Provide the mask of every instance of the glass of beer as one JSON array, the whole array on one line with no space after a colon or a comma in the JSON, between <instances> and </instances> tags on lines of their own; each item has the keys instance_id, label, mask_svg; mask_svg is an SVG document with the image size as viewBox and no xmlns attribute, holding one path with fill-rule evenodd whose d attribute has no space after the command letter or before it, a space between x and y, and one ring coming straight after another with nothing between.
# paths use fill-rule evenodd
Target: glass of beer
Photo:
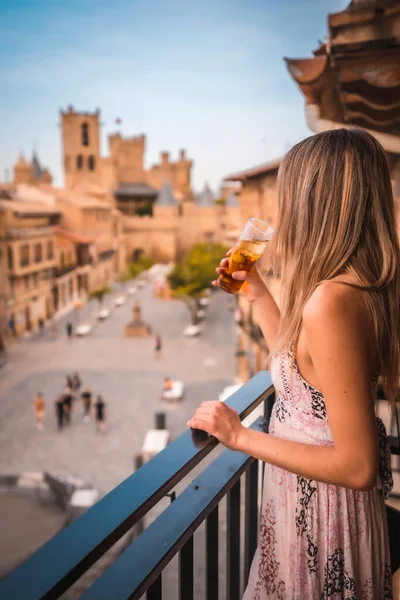
<instances>
[{"instance_id":1,"label":"glass of beer","mask_svg":"<svg viewBox=\"0 0 400 600\"><path fill-rule=\"evenodd\" d=\"M232 278L232 273L236 271L250 271L254 264L260 257L266 246L273 236L273 229L268 223L256 218L250 218L245 226L241 235L229 258L229 264L225 272L219 275L218 282L219 286L225 291L231 294L237 294L240 290L244 282Z\"/></svg>"}]
</instances>

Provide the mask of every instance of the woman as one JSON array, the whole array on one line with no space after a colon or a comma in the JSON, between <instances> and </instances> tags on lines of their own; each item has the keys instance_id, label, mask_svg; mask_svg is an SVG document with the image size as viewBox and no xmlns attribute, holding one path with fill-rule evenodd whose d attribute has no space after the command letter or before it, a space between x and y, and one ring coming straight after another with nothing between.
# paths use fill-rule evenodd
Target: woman
<instances>
[{"instance_id":1,"label":"woman","mask_svg":"<svg viewBox=\"0 0 400 600\"><path fill-rule=\"evenodd\" d=\"M234 273L235 278L246 282L241 292L250 303L272 353L271 372L277 395L268 434L243 428L236 412L220 402L203 402L188 424L216 436L228 448L241 451L266 462L260 538L244 596L245 600L283 599L288 600L338 599L376 600L392 598L389 548L384 500L391 490L390 454L383 424L374 414L377 377L381 376L387 398L394 401L399 371L400 297L399 250L389 169L385 154L379 143L365 131L341 129L317 134L293 147L281 164L278 179L278 216L276 233L271 248L273 258L279 257L282 297L280 311L256 271ZM220 274L228 266L225 258L216 272Z\"/></svg>"}]
</instances>

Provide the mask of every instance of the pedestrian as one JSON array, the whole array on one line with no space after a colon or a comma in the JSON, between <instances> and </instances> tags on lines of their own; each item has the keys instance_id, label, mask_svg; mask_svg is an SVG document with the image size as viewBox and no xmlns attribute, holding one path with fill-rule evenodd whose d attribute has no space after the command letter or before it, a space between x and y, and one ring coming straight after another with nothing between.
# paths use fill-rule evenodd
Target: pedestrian
<instances>
[{"instance_id":1,"label":"pedestrian","mask_svg":"<svg viewBox=\"0 0 400 600\"><path fill-rule=\"evenodd\" d=\"M13 337L17 337L17 333L15 324L15 320L14 315L11 315L8 321L8 327Z\"/></svg>"},{"instance_id":2,"label":"pedestrian","mask_svg":"<svg viewBox=\"0 0 400 600\"><path fill-rule=\"evenodd\" d=\"M63 396L64 408L65 419L65 423L69 425L71 422L72 407L73 403L73 398L72 389L69 387L67 387Z\"/></svg>"},{"instance_id":3,"label":"pedestrian","mask_svg":"<svg viewBox=\"0 0 400 600\"><path fill-rule=\"evenodd\" d=\"M162 339L160 335L156 335L155 340L155 359L159 359L161 358L162 344Z\"/></svg>"},{"instance_id":4,"label":"pedestrian","mask_svg":"<svg viewBox=\"0 0 400 600\"><path fill-rule=\"evenodd\" d=\"M64 403L64 399L63 395L59 395L61 396L58 396L55 402L55 406L57 422L57 426L59 431L62 430L64 424L65 410Z\"/></svg>"},{"instance_id":5,"label":"pedestrian","mask_svg":"<svg viewBox=\"0 0 400 600\"><path fill-rule=\"evenodd\" d=\"M57 323L55 319L53 318L51 321L50 327L51 331L52 338L55 339L57 338L58 329L57 328Z\"/></svg>"},{"instance_id":6,"label":"pedestrian","mask_svg":"<svg viewBox=\"0 0 400 600\"><path fill-rule=\"evenodd\" d=\"M163 391L171 391L173 386L173 383L171 378L169 377L164 378Z\"/></svg>"},{"instance_id":7,"label":"pedestrian","mask_svg":"<svg viewBox=\"0 0 400 600\"><path fill-rule=\"evenodd\" d=\"M65 389L70 388L68 389L72 389L73 385L73 377L72 379L71 375L67 374L66 376L65 374Z\"/></svg>"},{"instance_id":8,"label":"pedestrian","mask_svg":"<svg viewBox=\"0 0 400 600\"><path fill-rule=\"evenodd\" d=\"M34 400L34 408L36 423L38 430L44 430L45 405L45 401L42 393L38 392Z\"/></svg>"},{"instance_id":9,"label":"pedestrian","mask_svg":"<svg viewBox=\"0 0 400 600\"><path fill-rule=\"evenodd\" d=\"M81 380L77 372L75 372L72 378L71 382L71 386L70 386L74 392L79 392L79 390L81 386Z\"/></svg>"},{"instance_id":10,"label":"pedestrian","mask_svg":"<svg viewBox=\"0 0 400 600\"><path fill-rule=\"evenodd\" d=\"M281 278L281 304L279 308L256 268L247 273L240 267L229 276L245 284L239 293L250 305L271 353L271 374L277 395L267 433L242 426L238 413L221 401L203 402L187 425L213 435L227 448L247 454L265 465L258 548L255 552L243 600L290 598L309 600L348 598L392 598L390 549L385 501L393 488L389 446L383 422L374 413L378 375L382 378L386 398L395 408L400 368L400 249L389 165L384 149L373 135L362 129L339 128L319 133L296 144L280 162L277 187L278 221L268 256ZM216 272L222 276L229 267L229 259L223 258Z\"/></svg>"},{"instance_id":11,"label":"pedestrian","mask_svg":"<svg viewBox=\"0 0 400 600\"><path fill-rule=\"evenodd\" d=\"M90 414L92 402L92 393L90 389L91 388L86 387L83 391L81 395L83 402L84 411L84 415L83 419L86 423L90 421Z\"/></svg>"},{"instance_id":12,"label":"pedestrian","mask_svg":"<svg viewBox=\"0 0 400 600\"><path fill-rule=\"evenodd\" d=\"M66 332L68 341L71 341L73 333L73 326L71 322L67 322L66 327Z\"/></svg>"},{"instance_id":13,"label":"pedestrian","mask_svg":"<svg viewBox=\"0 0 400 600\"><path fill-rule=\"evenodd\" d=\"M44 327L44 321L42 317L39 317L38 320L38 326L39 334L42 335L43 335Z\"/></svg>"},{"instance_id":14,"label":"pedestrian","mask_svg":"<svg viewBox=\"0 0 400 600\"><path fill-rule=\"evenodd\" d=\"M101 395L98 395L96 401L94 405L94 414L97 430L102 433L106 433L105 416L105 403Z\"/></svg>"}]
</instances>

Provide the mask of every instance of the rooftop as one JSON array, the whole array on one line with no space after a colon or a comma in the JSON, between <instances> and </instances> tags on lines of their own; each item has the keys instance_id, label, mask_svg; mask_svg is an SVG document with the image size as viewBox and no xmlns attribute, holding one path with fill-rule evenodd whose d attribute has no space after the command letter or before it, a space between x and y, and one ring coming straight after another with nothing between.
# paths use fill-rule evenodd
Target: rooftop
<instances>
[{"instance_id":1,"label":"rooftop","mask_svg":"<svg viewBox=\"0 0 400 600\"><path fill-rule=\"evenodd\" d=\"M119 187L113 191L114 195L119 198L136 196L141 197L145 197L154 198L158 195L158 190L150 186L144 182L140 182L136 183L121 183Z\"/></svg>"},{"instance_id":2,"label":"rooftop","mask_svg":"<svg viewBox=\"0 0 400 600\"><path fill-rule=\"evenodd\" d=\"M214 195L208 183L206 183L204 187L203 191L196 195L196 203L198 206L205 207L214 207L215 205L214 199Z\"/></svg>"},{"instance_id":3,"label":"rooftop","mask_svg":"<svg viewBox=\"0 0 400 600\"><path fill-rule=\"evenodd\" d=\"M166 180L163 185L158 195L156 200L155 205L160 206L177 206L177 202L173 194L172 188L167 180Z\"/></svg>"},{"instance_id":4,"label":"rooftop","mask_svg":"<svg viewBox=\"0 0 400 600\"><path fill-rule=\"evenodd\" d=\"M10 200L0 199L0 206L8 210L12 211L17 215L23 217L31 217L59 215L61 214L61 211L57 208L53 206L50 206L44 203L34 202L24 202L16 199Z\"/></svg>"},{"instance_id":5,"label":"rooftop","mask_svg":"<svg viewBox=\"0 0 400 600\"><path fill-rule=\"evenodd\" d=\"M242 182L250 179L278 171L282 158L277 158L276 160L270 161L249 169L236 173L229 175L224 178L224 181L238 181Z\"/></svg>"}]
</instances>

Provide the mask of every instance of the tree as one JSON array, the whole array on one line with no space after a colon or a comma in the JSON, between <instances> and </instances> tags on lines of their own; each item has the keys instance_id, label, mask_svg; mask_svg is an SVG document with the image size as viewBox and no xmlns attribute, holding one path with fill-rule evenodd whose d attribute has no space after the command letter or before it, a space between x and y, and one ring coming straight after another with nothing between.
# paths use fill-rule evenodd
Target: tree
<instances>
[{"instance_id":1,"label":"tree","mask_svg":"<svg viewBox=\"0 0 400 600\"><path fill-rule=\"evenodd\" d=\"M182 257L167 277L171 289L174 297L184 301L189 310L191 315L192 323L197 324L198 320L197 313L200 307L199 302L200 298L204 295L205 290L211 288L211 282L216 276L215 269L218 265L221 259L226 253L228 249L220 244L208 243L201 243L194 246Z\"/></svg>"},{"instance_id":2,"label":"tree","mask_svg":"<svg viewBox=\"0 0 400 600\"><path fill-rule=\"evenodd\" d=\"M102 305L104 298L104 296L112 291L108 286L104 286L104 287L96 289L89 293L89 298L92 299L97 299L97 302L98 300L100 306Z\"/></svg>"}]
</instances>

